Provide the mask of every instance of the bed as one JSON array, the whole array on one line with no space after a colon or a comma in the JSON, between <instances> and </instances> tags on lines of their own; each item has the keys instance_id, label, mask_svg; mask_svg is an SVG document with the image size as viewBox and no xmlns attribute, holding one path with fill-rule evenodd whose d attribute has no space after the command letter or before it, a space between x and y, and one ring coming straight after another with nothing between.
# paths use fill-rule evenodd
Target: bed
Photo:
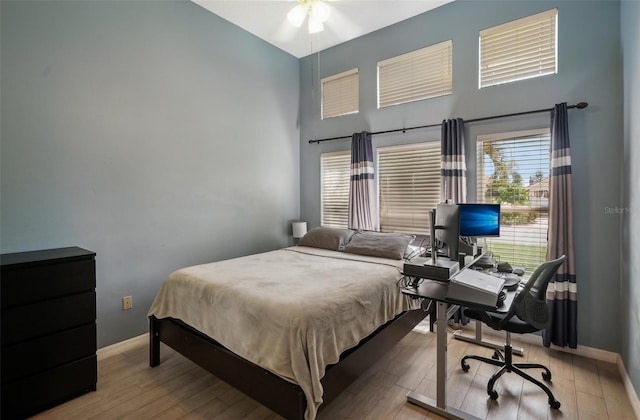
<instances>
[{"instance_id":1,"label":"bed","mask_svg":"<svg viewBox=\"0 0 640 420\"><path fill-rule=\"evenodd\" d=\"M398 284L401 279L402 256L411 238L404 235L392 235L323 228L312 229L296 246L259 254L185 268L172 273L162 285L149 311L150 325L150 366L160 364L160 341L164 343L285 418L314 420L320 406L334 398L425 317L417 302L401 294Z\"/></svg>"}]
</instances>

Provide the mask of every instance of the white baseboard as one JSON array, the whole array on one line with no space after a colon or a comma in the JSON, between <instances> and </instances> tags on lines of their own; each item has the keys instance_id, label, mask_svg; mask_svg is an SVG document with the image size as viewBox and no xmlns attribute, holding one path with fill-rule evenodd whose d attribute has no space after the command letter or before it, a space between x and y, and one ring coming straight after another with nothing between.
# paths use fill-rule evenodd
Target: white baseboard
<instances>
[{"instance_id":1,"label":"white baseboard","mask_svg":"<svg viewBox=\"0 0 640 420\"><path fill-rule=\"evenodd\" d=\"M620 354L608 351L585 346L579 346L575 349L567 348L551 345L550 348L556 350L578 355L610 363L615 363L621 376L631 404L637 419L640 419L640 400L629 377ZM536 344L542 346L542 341L541 337L534 334L526 334L523 340L531 344Z\"/></svg>"},{"instance_id":2,"label":"white baseboard","mask_svg":"<svg viewBox=\"0 0 640 420\"><path fill-rule=\"evenodd\" d=\"M611 363L617 363L619 358L618 353L579 345L576 349L558 346L551 344L550 349L579 355L594 359ZM512 335L512 339L530 344L537 345L543 347L541 335L531 333L529 334L518 334ZM482 335L490 336L499 340L499 342L504 342L505 338L505 331L498 331L484 327L482 330ZM475 334L475 324L469 324L462 329L467 334L471 333Z\"/></svg>"},{"instance_id":3,"label":"white baseboard","mask_svg":"<svg viewBox=\"0 0 640 420\"><path fill-rule=\"evenodd\" d=\"M549 348L555 350L578 355L602 361L610 363L617 363L620 354L613 352L586 346L578 345L576 349L566 347L562 347L551 344ZM525 334L517 338L530 344L534 344L542 347L542 337L534 334Z\"/></svg>"},{"instance_id":4,"label":"white baseboard","mask_svg":"<svg viewBox=\"0 0 640 420\"><path fill-rule=\"evenodd\" d=\"M148 340L149 334L145 333L138 336L115 343L111 345L100 348L97 351L97 356L98 360L101 360L112 355L120 353L124 351L131 346L137 345L139 341L144 340Z\"/></svg>"},{"instance_id":5,"label":"white baseboard","mask_svg":"<svg viewBox=\"0 0 640 420\"><path fill-rule=\"evenodd\" d=\"M567 348L551 345L552 349L582 356L602 361L616 364L623 381L632 406L637 418L640 419L640 401L631 381L628 375L622 359L618 353L608 351L584 346L579 346L575 349ZM143 334L102 348L97 350L97 356L99 360L121 352L127 349L130 345L135 345L142 340L148 340L148 333ZM539 335L531 334L518 335L518 339L527 343L535 345L542 346L542 340ZM504 333L484 328L482 334L504 339Z\"/></svg>"},{"instance_id":6,"label":"white baseboard","mask_svg":"<svg viewBox=\"0 0 640 420\"><path fill-rule=\"evenodd\" d=\"M631 404L636 415L636 418L640 419L640 400L627 373L624 363L622 359L618 353L617 361L616 363L619 371L622 378L630 400Z\"/></svg>"},{"instance_id":7,"label":"white baseboard","mask_svg":"<svg viewBox=\"0 0 640 420\"><path fill-rule=\"evenodd\" d=\"M621 357L618 353L580 345L575 349L557 346L552 344L550 349L578 355L610 363L615 363L618 369L623 381L630 401L637 418L640 419L640 400L629 377ZM518 334L516 339L526 343L543 347L541 335L532 334ZM498 331L488 328L483 328L482 332L483 336L485 335L504 340L505 334L503 331ZM475 334L475 327L463 327L467 335L472 329Z\"/></svg>"}]
</instances>

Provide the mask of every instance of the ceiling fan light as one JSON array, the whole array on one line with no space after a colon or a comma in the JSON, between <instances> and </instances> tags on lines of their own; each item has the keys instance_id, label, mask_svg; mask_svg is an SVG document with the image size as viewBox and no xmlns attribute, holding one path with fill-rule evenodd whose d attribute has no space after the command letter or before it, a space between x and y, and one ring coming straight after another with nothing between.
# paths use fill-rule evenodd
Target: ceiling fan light
<instances>
[{"instance_id":1,"label":"ceiling fan light","mask_svg":"<svg viewBox=\"0 0 640 420\"><path fill-rule=\"evenodd\" d=\"M322 22L317 20L310 17L308 24L308 30L310 34L313 34L321 32L325 29Z\"/></svg>"},{"instance_id":2,"label":"ceiling fan light","mask_svg":"<svg viewBox=\"0 0 640 420\"><path fill-rule=\"evenodd\" d=\"M323 23L329 18L330 10L329 6L322 1L318 0L310 3L309 8L309 16L318 22Z\"/></svg>"},{"instance_id":3,"label":"ceiling fan light","mask_svg":"<svg viewBox=\"0 0 640 420\"><path fill-rule=\"evenodd\" d=\"M294 26L300 28L306 17L307 11L307 5L299 4L293 8L288 12L287 17L288 21Z\"/></svg>"}]
</instances>

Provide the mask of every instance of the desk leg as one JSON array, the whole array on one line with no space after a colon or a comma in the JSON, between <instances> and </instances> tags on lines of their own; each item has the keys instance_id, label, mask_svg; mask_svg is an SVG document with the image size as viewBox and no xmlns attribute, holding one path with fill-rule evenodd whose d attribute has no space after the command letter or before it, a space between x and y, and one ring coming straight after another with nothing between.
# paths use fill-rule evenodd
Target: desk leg
<instances>
[{"instance_id":1,"label":"desk leg","mask_svg":"<svg viewBox=\"0 0 640 420\"><path fill-rule=\"evenodd\" d=\"M447 365L447 319L446 314L447 304L438 301L437 314L437 394L437 406L446 409L446 387Z\"/></svg>"},{"instance_id":2,"label":"desk leg","mask_svg":"<svg viewBox=\"0 0 640 420\"><path fill-rule=\"evenodd\" d=\"M453 334L454 338L460 340L472 343L486 347L500 350L504 350L505 342L501 343L485 339L483 339L482 332L482 322L478 321L475 321L475 337L463 334L462 331L455 331ZM512 353L520 356L524 356L524 349L521 347L514 346L516 347L512 347Z\"/></svg>"},{"instance_id":3,"label":"desk leg","mask_svg":"<svg viewBox=\"0 0 640 420\"><path fill-rule=\"evenodd\" d=\"M447 407L446 404L447 354L447 304L439 301L437 305L436 324L437 356L436 365L437 380L436 383L436 388L437 397L436 401L421 394L411 391L407 396L407 401L445 418L453 420L466 419L475 420L477 418L459 410Z\"/></svg>"}]
</instances>

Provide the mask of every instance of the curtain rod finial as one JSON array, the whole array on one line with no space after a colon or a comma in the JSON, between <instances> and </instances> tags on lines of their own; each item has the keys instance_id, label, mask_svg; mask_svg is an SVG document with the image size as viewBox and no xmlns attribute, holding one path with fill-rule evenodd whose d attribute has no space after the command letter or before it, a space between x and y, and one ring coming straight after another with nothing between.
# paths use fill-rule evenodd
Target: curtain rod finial
<instances>
[{"instance_id":1,"label":"curtain rod finial","mask_svg":"<svg viewBox=\"0 0 640 420\"><path fill-rule=\"evenodd\" d=\"M587 102L578 102L580 103L576 104L576 108L581 109L587 108L588 104Z\"/></svg>"}]
</instances>

